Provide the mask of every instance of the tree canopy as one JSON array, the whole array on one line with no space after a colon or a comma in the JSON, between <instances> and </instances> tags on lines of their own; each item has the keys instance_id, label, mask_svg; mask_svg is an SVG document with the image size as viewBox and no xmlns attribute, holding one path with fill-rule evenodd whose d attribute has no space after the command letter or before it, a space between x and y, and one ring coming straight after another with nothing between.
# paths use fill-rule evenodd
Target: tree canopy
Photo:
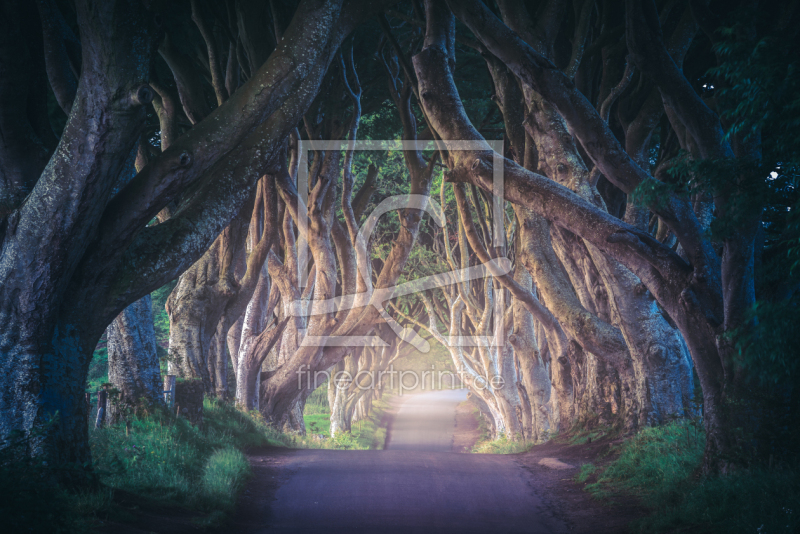
<instances>
[{"instance_id":1,"label":"tree canopy","mask_svg":"<svg viewBox=\"0 0 800 534\"><path fill-rule=\"evenodd\" d=\"M379 372L408 349L438 340L450 353L452 365L491 420L495 434L537 440L575 425L613 424L630 431L678 417L702 416L707 434L705 470L725 472L748 459L782 451L797 412L796 328L800 225L798 218L798 11L796 2L553 0L272 1L8 0L0 17L0 267L1 439L24 435L30 455L89 465L84 387L93 350L105 332L130 401L144 395L159 403L154 343L142 359L130 338L152 334L148 294L178 279L169 297L169 374L201 380L206 395L230 398L279 427L304 433L303 406L320 381L298 382L300 374L342 370ZM357 378L346 392L333 394L332 430L347 428L364 393ZM354 141L404 140L404 150L357 151ZM338 149L308 149L311 141L342 141ZM436 283L413 291L398 290L426 277ZM229 359L237 388L228 391ZM359 231L374 223L368 241Z\"/></svg>"}]
</instances>

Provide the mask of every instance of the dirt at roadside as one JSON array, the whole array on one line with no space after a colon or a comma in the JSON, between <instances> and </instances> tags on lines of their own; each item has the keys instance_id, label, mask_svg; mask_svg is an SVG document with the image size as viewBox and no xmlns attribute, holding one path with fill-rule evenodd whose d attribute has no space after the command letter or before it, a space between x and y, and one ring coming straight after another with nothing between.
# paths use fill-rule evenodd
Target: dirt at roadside
<instances>
[{"instance_id":1,"label":"dirt at roadside","mask_svg":"<svg viewBox=\"0 0 800 534\"><path fill-rule=\"evenodd\" d=\"M388 405L379 422L379 426L386 429L386 437L383 444L385 449L391 441L392 433L392 423L397 412L402 404L403 398L398 396L390 396L387 400Z\"/></svg>"},{"instance_id":2,"label":"dirt at roadside","mask_svg":"<svg viewBox=\"0 0 800 534\"><path fill-rule=\"evenodd\" d=\"M452 448L452 452L465 453L470 452L475 444L480 438L480 433L478 420L474 413L475 409L473 404L467 401L465 401L456 406L456 420Z\"/></svg>"},{"instance_id":3,"label":"dirt at roadside","mask_svg":"<svg viewBox=\"0 0 800 534\"><path fill-rule=\"evenodd\" d=\"M567 438L563 437L534 447L530 451L516 455L518 463L535 477L538 486L535 491L545 494L557 513L567 524L572 532L580 534L614 534L630 532L630 523L649 514L648 510L634 499L616 498L614 503L601 501L583 490L586 483L577 482L575 478L583 464L592 463L597 466L605 465L615 458L615 454L608 454L609 447L615 444L616 440L600 440L579 445L570 445L564 442Z\"/></svg>"},{"instance_id":4,"label":"dirt at roadside","mask_svg":"<svg viewBox=\"0 0 800 534\"><path fill-rule=\"evenodd\" d=\"M591 463L597 466L604 466L615 458L615 454L609 454L609 448L619 440L603 439L578 445L567 444L569 436L535 446L527 452L513 455L520 466L530 472L536 481L535 492L546 497L558 516L567 524L571 532L578 534L617 534L629 532L631 522L648 515L648 510L637 502L631 500L625 501L619 498L613 503L601 501L583 490L586 483L577 482L575 478L583 464ZM469 452L480 437L478 420L474 412L474 405L466 401L458 405L456 412L456 424L452 452Z\"/></svg>"}]
</instances>

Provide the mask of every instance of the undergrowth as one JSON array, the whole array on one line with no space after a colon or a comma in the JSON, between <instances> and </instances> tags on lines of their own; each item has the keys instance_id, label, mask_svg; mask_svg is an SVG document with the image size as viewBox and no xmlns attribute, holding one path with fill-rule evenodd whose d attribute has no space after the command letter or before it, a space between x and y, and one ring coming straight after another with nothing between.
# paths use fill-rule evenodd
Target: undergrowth
<instances>
[{"instance_id":1,"label":"undergrowth","mask_svg":"<svg viewBox=\"0 0 800 534\"><path fill-rule=\"evenodd\" d=\"M528 451L537 443L523 439L519 435L515 441L508 440L507 436L503 435L493 440L491 434L492 430L487 422L487 418L482 416L477 407L473 407L473 414L477 417L480 436L471 449L471 453L488 454L514 454Z\"/></svg>"},{"instance_id":2,"label":"undergrowth","mask_svg":"<svg viewBox=\"0 0 800 534\"><path fill-rule=\"evenodd\" d=\"M645 428L631 438L619 445L619 457L608 465L598 473L596 482L587 485L586 489L599 497L608 497L620 491L626 491L638 494L647 505L675 503L681 498L693 474L699 466L702 460L705 441L701 432L690 422L681 421L658 427Z\"/></svg>"},{"instance_id":3,"label":"undergrowth","mask_svg":"<svg viewBox=\"0 0 800 534\"><path fill-rule=\"evenodd\" d=\"M75 533L88 532L88 523L82 519L84 514L90 514L98 509L107 507L110 500L109 492L93 492L89 494L68 492L59 484L53 482L56 474L53 469L41 460L26 458L26 441L18 436L13 436L4 442L0 448L0 515L2 528L4 532L49 533Z\"/></svg>"},{"instance_id":4,"label":"undergrowth","mask_svg":"<svg viewBox=\"0 0 800 534\"><path fill-rule=\"evenodd\" d=\"M203 511L229 510L249 470L243 455L238 449L265 445L288 446L295 445L291 437L281 434L249 414L244 413L227 404L206 400L204 404L204 425L202 429L191 425L185 418L176 418L162 411L157 411L146 417L132 418L129 431L123 422L93 431L90 438L95 468L102 482L113 488L121 489L160 503L169 503Z\"/></svg>"},{"instance_id":5,"label":"undergrowth","mask_svg":"<svg viewBox=\"0 0 800 534\"><path fill-rule=\"evenodd\" d=\"M299 445L306 448L350 450L380 450L384 448L386 437L386 429L382 423L383 415L390 405L387 397L373 402L369 417L353 423L350 432L342 432L331 439L330 434L330 415L323 413L303 413L307 431L307 436L299 439Z\"/></svg>"},{"instance_id":6,"label":"undergrowth","mask_svg":"<svg viewBox=\"0 0 800 534\"><path fill-rule=\"evenodd\" d=\"M94 482L66 489L56 482L56 472L65 469L47 466L44 462L24 459L26 454L11 442L0 448L0 515L5 531L39 533L90 532L99 520L123 522L133 519L129 511L115 503L114 492L121 491L134 496L143 503L184 509L196 514L198 526L211 526L221 523L230 514L250 472L249 464L242 450L250 447L271 446L303 447L302 440L297 437L281 433L264 423L258 414L243 413L231 405L211 400L204 400L204 424L201 429L163 410L156 410L146 415L131 418L128 425L121 423L90 431ZM76 475L85 476L85 470L76 468Z\"/></svg>"},{"instance_id":7,"label":"undergrowth","mask_svg":"<svg viewBox=\"0 0 800 534\"><path fill-rule=\"evenodd\" d=\"M588 427L575 426L562 436L555 438L559 441L571 445L584 445L602 439L612 439L619 436L622 430L619 426L609 425L598 425L586 426Z\"/></svg>"},{"instance_id":8,"label":"undergrowth","mask_svg":"<svg viewBox=\"0 0 800 534\"><path fill-rule=\"evenodd\" d=\"M472 448L472 453L489 454L512 454L526 452L532 448L536 443L519 438L515 441L509 441L506 436L502 436L494 440L478 441Z\"/></svg>"},{"instance_id":9,"label":"undergrowth","mask_svg":"<svg viewBox=\"0 0 800 534\"><path fill-rule=\"evenodd\" d=\"M620 457L603 467L589 463L582 466L575 479L586 484L585 489L597 497L611 501L636 495L653 513L632 525L632 531L642 533L661 533L672 532L781 534L800 531L800 469L796 466L784 465L779 468L752 467L721 477L701 477L700 472L705 442L701 426L692 420L675 422L658 427L644 429L617 447Z\"/></svg>"},{"instance_id":10,"label":"undergrowth","mask_svg":"<svg viewBox=\"0 0 800 534\"><path fill-rule=\"evenodd\" d=\"M314 390L307 400L304 409L304 416L315 415L330 415L330 408L327 395L328 385L327 379L325 382Z\"/></svg>"}]
</instances>

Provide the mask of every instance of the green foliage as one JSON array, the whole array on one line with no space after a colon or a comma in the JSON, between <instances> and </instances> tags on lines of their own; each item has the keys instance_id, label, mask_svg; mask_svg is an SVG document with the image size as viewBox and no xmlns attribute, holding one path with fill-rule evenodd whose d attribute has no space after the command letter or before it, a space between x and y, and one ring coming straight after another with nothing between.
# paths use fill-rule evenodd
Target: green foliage
<instances>
[{"instance_id":1,"label":"green foliage","mask_svg":"<svg viewBox=\"0 0 800 534\"><path fill-rule=\"evenodd\" d=\"M165 307L168 297L177 284L177 280L174 280L151 293L152 311L156 335L156 339L168 339L169 335L169 322Z\"/></svg>"},{"instance_id":2,"label":"green foliage","mask_svg":"<svg viewBox=\"0 0 800 534\"><path fill-rule=\"evenodd\" d=\"M587 480L589 476L593 474L597 471L597 467L591 463L587 463L582 465L579 472L576 476L576 480L583 483Z\"/></svg>"},{"instance_id":3,"label":"green foliage","mask_svg":"<svg viewBox=\"0 0 800 534\"><path fill-rule=\"evenodd\" d=\"M163 368L165 368L168 350L169 336L169 318L165 309L165 305L169 295L177 284L177 280L174 280L151 293L152 305L152 312L157 348L157 352Z\"/></svg>"},{"instance_id":4,"label":"green foliage","mask_svg":"<svg viewBox=\"0 0 800 534\"><path fill-rule=\"evenodd\" d=\"M726 139L737 149L737 159L692 160L685 152L672 159L660 181L649 181L641 184L633 194L639 203L659 207L673 194L706 196L715 199L716 210L711 228L711 237L718 240L733 236L756 217L762 217L764 234L764 260L770 264L760 271L769 273L773 281L784 281L788 273L787 251L792 263L800 263L800 231L798 183L800 179L800 137L796 134L800 121L800 76L796 60L800 45L800 39L793 24L782 24L786 15L782 1L756 8L748 3L730 11L714 35L713 46L716 62L698 82L700 90L720 115Z\"/></svg>"},{"instance_id":5,"label":"green foliage","mask_svg":"<svg viewBox=\"0 0 800 534\"><path fill-rule=\"evenodd\" d=\"M86 391L93 393L100 389L102 385L109 382L108 373L108 354L105 345L105 336L98 345L98 348L94 351L92 359L90 363L87 379Z\"/></svg>"},{"instance_id":6,"label":"green foliage","mask_svg":"<svg viewBox=\"0 0 800 534\"><path fill-rule=\"evenodd\" d=\"M306 448L349 450L380 450L384 448L386 437L386 429L382 424L383 415L389 406L387 399L373 401L370 416L365 420L354 422L350 432L343 432L331 439L330 434L330 414L310 414L304 413L304 419L309 436L298 438L299 445ZM318 439L315 435L322 435L323 439Z\"/></svg>"},{"instance_id":7,"label":"green foliage","mask_svg":"<svg viewBox=\"0 0 800 534\"><path fill-rule=\"evenodd\" d=\"M351 432L340 432L332 438L330 440L332 446L329 448L344 450L359 449L358 445Z\"/></svg>"},{"instance_id":8,"label":"green foliage","mask_svg":"<svg viewBox=\"0 0 800 534\"><path fill-rule=\"evenodd\" d=\"M388 400L373 401L371 413L367 419L354 422L352 425L351 433L358 449L383 450L386 440L386 429L382 422L383 416L388 406Z\"/></svg>"},{"instance_id":9,"label":"green foliage","mask_svg":"<svg viewBox=\"0 0 800 534\"><path fill-rule=\"evenodd\" d=\"M583 428L578 428L573 432L570 433L567 438L567 442L572 445L582 445L601 438L616 434L619 432L619 428L602 426L603 427Z\"/></svg>"},{"instance_id":10,"label":"green foliage","mask_svg":"<svg viewBox=\"0 0 800 534\"><path fill-rule=\"evenodd\" d=\"M619 457L605 467L589 463L582 466L575 480L586 484L585 489L599 498L609 499L637 497L652 510L653 514L633 524L633 532L653 533L686 531L708 533L782 533L796 532L800 526L797 513L800 508L800 478L797 466L785 465L778 469L753 468L718 477L702 478L699 474L706 439L698 422L684 420L657 427L644 429L617 447Z\"/></svg>"},{"instance_id":11,"label":"green foliage","mask_svg":"<svg viewBox=\"0 0 800 534\"><path fill-rule=\"evenodd\" d=\"M789 25L776 25L768 18L776 15L768 10L755 10L754 6L745 4L744 8L734 12L730 20L718 30L714 50L720 60L719 65L709 70L708 75L723 82L716 91L715 98L721 105L721 116L729 124L728 135L752 136L761 131L767 132L774 144L770 149L786 157L797 156L796 132L800 122L800 76L796 63L798 39L795 29ZM754 28L759 35L753 35Z\"/></svg>"},{"instance_id":12,"label":"green foliage","mask_svg":"<svg viewBox=\"0 0 800 534\"><path fill-rule=\"evenodd\" d=\"M693 474L699 467L702 461L705 444L704 435L695 422L683 420L658 427L646 428L622 444L618 458L599 472L596 482L587 486L587 490L599 496L608 496L621 491L625 491L637 494L649 505L660 505L675 504L682 499L683 493Z\"/></svg>"},{"instance_id":13,"label":"green foliage","mask_svg":"<svg viewBox=\"0 0 800 534\"><path fill-rule=\"evenodd\" d=\"M304 416L330 414L330 407L328 401L327 392L328 380L318 387L309 397L306 402L304 409ZM308 429L308 419L306 419L306 425Z\"/></svg>"},{"instance_id":14,"label":"green foliage","mask_svg":"<svg viewBox=\"0 0 800 534\"><path fill-rule=\"evenodd\" d=\"M317 414L310 414L304 413L304 419L308 433L316 434L320 434L326 437L330 437L330 413L325 414L321 413Z\"/></svg>"},{"instance_id":15,"label":"green foliage","mask_svg":"<svg viewBox=\"0 0 800 534\"><path fill-rule=\"evenodd\" d=\"M800 316L800 311L793 301L781 301L776 303L757 303L750 316L759 319L752 326L734 334L741 362L749 371L749 375L755 378L762 385L771 386L795 382L800 370L800 361L797 357L797 351L800 346L800 331L797 327Z\"/></svg>"},{"instance_id":16,"label":"green foliage","mask_svg":"<svg viewBox=\"0 0 800 534\"><path fill-rule=\"evenodd\" d=\"M762 469L747 470L720 477L706 479L695 485L684 494L677 505L661 507L657 513L636 525L635 531L652 533L686 531L708 533L743 534L758 533L787 534L800 532L800 471L796 466L772 470Z\"/></svg>"},{"instance_id":17,"label":"green foliage","mask_svg":"<svg viewBox=\"0 0 800 534\"><path fill-rule=\"evenodd\" d=\"M358 137L364 140L379 140L398 139L402 138L402 126L397 109L393 102L389 98L375 110L362 116L359 126Z\"/></svg>"},{"instance_id":18,"label":"green foliage","mask_svg":"<svg viewBox=\"0 0 800 534\"><path fill-rule=\"evenodd\" d=\"M800 317L800 311L796 297L772 302L757 302L748 314L747 321L743 327L729 333L728 337L735 343L737 363L747 378L746 384L738 392L739 397L729 410L741 417L752 417L758 421L758 428L743 440L743 452L748 461L767 461L770 456L777 458L790 459L795 457L800 431L800 361L797 354L800 347L800 331L797 327Z\"/></svg>"},{"instance_id":19,"label":"green foliage","mask_svg":"<svg viewBox=\"0 0 800 534\"><path fill-rule=\"evenodd\" d=\"M0 449L0 512L6 528L13 532L89 532L96 518L124 521L130 518L130 513L116 505L113 498L114 490L124 490L158 506L175 506L198 512L202 523L208 525L220 522L229 514L249 472L249 466L240 448L263 445L295 446L295 438L280 433L250 414L244 414L227 404L205 401L205 427L199 430L183 419L158 410L144 416L131 418L129 429L122 423L92 431L90 440L94 461L95 482L76 486L68 491L56 481L55 473L61 474L65 468L74 470L76 478L86 477L81 468L47 466L44 462L24 458L25 440L6 442Z\"/></svg>"}]
</instances>

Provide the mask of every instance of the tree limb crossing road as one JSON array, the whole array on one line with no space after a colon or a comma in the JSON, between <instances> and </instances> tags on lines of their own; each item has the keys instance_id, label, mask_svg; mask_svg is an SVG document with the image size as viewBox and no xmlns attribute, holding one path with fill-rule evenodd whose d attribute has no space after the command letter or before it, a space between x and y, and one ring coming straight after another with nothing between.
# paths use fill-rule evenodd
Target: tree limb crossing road
<instances>
[{"instance_id":1,"label":"tree limb crossing road","mask_svg":"<svg viewBox=\"0 0 800 534\"><path fill-rule=\"evenodd\" d=\"M449 452L454 429L455 407L466 396L464 391L443 391L410 396L401 407L394 421L388 451L297 450L289 453L282 482L269 506L264 503L264 522L239 532L268 533L400 533L423 532L450 533L560 533L566 530L537 492L535 479L510 456L496 455L460 454Z\"/></svg>"}]
</instances>

